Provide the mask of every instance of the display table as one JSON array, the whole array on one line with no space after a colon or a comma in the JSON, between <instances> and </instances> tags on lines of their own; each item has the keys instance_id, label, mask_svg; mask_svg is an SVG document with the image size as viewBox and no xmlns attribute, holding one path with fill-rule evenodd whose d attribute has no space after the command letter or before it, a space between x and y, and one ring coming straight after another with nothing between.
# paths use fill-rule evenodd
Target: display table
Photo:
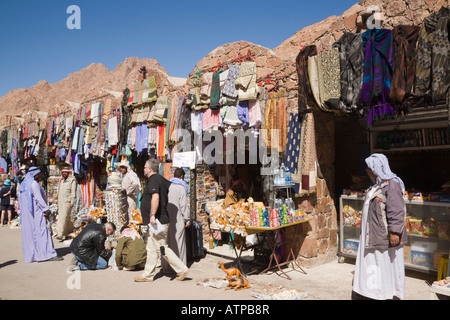
<instances>
[{"instance_id":1,"label":"display table","mask_svg":"<svg viewBox=\"0 0 450 320\"><path fill-rule=\"evenodd\" d=\"M267 272L267 271L276 267L290 280L292 280L281 268L281 266L288 264L292 262L296 264L299 269L306 273L296 261L296 258L292 248L295 243L300 225L303 223L310 221L310 219L305 219L300 221L275 227L253 227L255 226L246 227L247 233L250 234L262 232L268 232L268 237L267 237L271 252L270 260L267 268L260 272L261 273ZM290 227L294 227L294 233L289 248L288 254L285 262L280 263L276 256L276 249L277 245L288 243L285 239L282 243L277 242L275 231L284 229Z\"/></svg>"},{"instance_id":2,"label":"display table","mask_svg":"<svg viewBox=\"0 0 450 320\"><path fill-rule=\"evenodd\" d=\"M431 285L429 291L430 289L430 300L438 300L438 298L437 294L446 295L446 296L450 296L450 287L446 286L441 286L443 287Z\"/></svg>"}]
</instances>

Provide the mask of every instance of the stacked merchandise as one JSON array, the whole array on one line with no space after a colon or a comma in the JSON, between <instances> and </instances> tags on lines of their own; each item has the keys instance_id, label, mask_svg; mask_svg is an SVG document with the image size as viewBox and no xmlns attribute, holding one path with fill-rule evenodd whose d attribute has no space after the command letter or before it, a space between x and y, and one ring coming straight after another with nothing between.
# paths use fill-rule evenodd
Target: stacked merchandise
<instances>
[{"instance_id":1,"label":"stacked merchandise","mask_svg":"<svg viewBox=\"0 0 450 320\"><path fill-rule=\"evenodd\" d=\"M362 214L361 211L356 210L347 204L343 209L343 213L344 223L342 223L346 226L351 226L355 227L355 226L359 227L361 222L361 218Z\"/></svg>"},{"instance_id":2,"label":"stacked merchandise","mask_svg":"<svg viewBox=\"0 0 450 320\"><path fill-rule=\"evenodd\" d=\"M214 177L213 167L211 167L204 165L200 165L196 167L196 184L197 188L196 190L197 208L197 212L204 210L206 203L216 200L216 193L217 193L215 180Z\"/></svg>"},{"instance_id":3,"label":"stacked merchandise","mask_svg":"<svg viewBox=\"0 0 450 320\"><path fill-rule=\"evenodd\" d=\"M106 212L107 221L115 224L116 230L114 234L109 237L111 241L117 240L120 234L120 230L123 225L128 222L127 203L126 197L121 189L113 189L111 188L103 193L103 199Z\"/></svg>"},{"instance_id":4,"label":"stacked merchandise","mask_svg":"<svg viewBox=\"0 0 450 320\"><path fill-rule=\"evenodd\" d=\"M55 203L57 199L58 188L60 179L61 178L59 168L55 165L50 165L49 168L49 176L47 182L47 199L49 204Z\"/></svg>"}]
</instances>

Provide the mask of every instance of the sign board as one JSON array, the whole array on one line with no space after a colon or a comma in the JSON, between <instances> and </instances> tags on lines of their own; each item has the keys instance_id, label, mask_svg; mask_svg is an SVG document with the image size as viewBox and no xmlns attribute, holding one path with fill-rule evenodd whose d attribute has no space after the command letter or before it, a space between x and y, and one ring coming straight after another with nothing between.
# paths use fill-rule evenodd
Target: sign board
<instances>
[{"instance_id":1,"label":"sign board","mask_svg":"<svg viewBox=\"0 0 450 320\"><path fill-rule=\"evenodd\" d=\"M172 167L195 169L196 157L196 153L197 152L193 151L191 152L187 152L175 153L173 157Z\"/></svg>"}]
</instances>

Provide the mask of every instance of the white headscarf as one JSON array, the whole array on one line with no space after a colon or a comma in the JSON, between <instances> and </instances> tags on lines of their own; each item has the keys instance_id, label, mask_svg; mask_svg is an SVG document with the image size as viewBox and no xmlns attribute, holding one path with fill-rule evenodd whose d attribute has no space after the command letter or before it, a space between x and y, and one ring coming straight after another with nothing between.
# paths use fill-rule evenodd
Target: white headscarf
<instances>
[{"instance_id":1,"label":"white headscarf","mask_svg":"<svg viewBox=\"0 0 450 320\"><path fill-rule=\"evenodd\" d=\"M31 187L32 183L35 179L34 180L34 176L41 172L38 167L34 167L34 166L29 168L26 175L19 188L19 192L20 193L22 198L22 194L23 194L27 197L27 201L28 209L31 214L34 214L33 209L33 196L31 191Z\"/></svg>"},{"instance_id":2,"label":"white headscarf","mask_svg":"<svg viewBox=\"0 0 450 320\"><path fill-rule=\"evenodd\" d=\"M382 180L394 180L398 182L401 186L403 194L405 191L405 187L403 181L395 174L391 171L387 157L385 155L377 153L372 154L372 155L365 159L367 166L372 170L374 174Z\"/></svg>"}]
</instances>

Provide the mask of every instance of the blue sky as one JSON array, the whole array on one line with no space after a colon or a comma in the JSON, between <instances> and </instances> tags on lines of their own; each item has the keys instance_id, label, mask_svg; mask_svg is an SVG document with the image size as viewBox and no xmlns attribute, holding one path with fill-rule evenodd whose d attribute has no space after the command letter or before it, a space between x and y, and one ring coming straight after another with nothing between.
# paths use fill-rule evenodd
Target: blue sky
<instances>
[{"instance_id":1,"label":"blue sky","mask_svg":"<svg viewBox=\"0 0 450 320\"><path fill-rule=\"evenodd\" d=\"M1 5L0 18L0 98L14 88L28 88L43 80L54 83L66 78L69 74L80 70L93 63L102 63L110 70L114 70L117 65L128 57L150 58L155 59L174 77L186 77L192 70L197 62L217 47L230 42L245 40L269 48L275 48L302 28L323 20L332 15L339 15L358 2L345 0L295 0L257 1L239 0L216 1L140 0L128 1L78 0L5 1ZM72 14L66 12L69 5L77 5L80 9L81 29L68 29L66 23Z\"/></svg>"}]
</instances>

